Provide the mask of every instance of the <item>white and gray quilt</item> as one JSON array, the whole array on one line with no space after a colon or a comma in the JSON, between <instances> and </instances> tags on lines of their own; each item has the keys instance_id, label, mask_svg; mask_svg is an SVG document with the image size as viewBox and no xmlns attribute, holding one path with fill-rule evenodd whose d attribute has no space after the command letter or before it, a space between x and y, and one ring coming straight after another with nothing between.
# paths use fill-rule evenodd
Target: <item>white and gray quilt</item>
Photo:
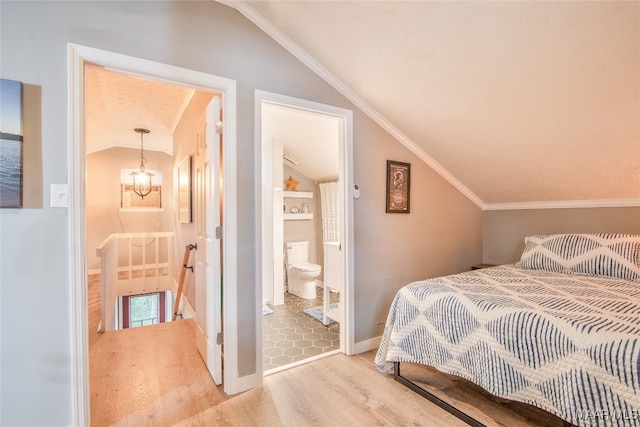
<instances>
[{"instance_id":1,"label":"white and gray quilt","mask_svg":"<svg viewBox=\"0 0 640 427\"><path fill-rule=\"evenodd\" d=\"M514 265L506 265L416 282L402 288L393 301L375 361L376 366L383 372L392 372L394 362L413 362L432 366L443 372L459 376L478 384L493 395L537 406L574 424L582 426L611 425L640 425L640 282L609 277L562 273L518 268Z\"/></svg>"}]
</instances>

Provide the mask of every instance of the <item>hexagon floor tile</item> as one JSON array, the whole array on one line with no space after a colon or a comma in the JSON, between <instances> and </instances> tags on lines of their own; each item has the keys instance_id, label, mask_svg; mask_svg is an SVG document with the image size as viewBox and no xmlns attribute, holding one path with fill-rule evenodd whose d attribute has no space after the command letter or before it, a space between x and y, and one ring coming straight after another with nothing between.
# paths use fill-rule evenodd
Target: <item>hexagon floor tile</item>
<instances>
[{"instance_id":1,"label":"hexagon floor tile","mask_svg":"<svg viewBox=\"0 0 640 427\"><path fill-rule=\"evenodd\" d=\"M317 295L315 300L307 300L285 292L285 304L278 306L269 306L274 312L263 316L263 367L265 371L283 366L336 349L340 348L339 337L340 330L338 322L325 327L321 322L304 313L305 309L323 304L323 288L317 287ZM331 293L330 302L339 302L339 294Z\"/></svg>"}]
</instances>

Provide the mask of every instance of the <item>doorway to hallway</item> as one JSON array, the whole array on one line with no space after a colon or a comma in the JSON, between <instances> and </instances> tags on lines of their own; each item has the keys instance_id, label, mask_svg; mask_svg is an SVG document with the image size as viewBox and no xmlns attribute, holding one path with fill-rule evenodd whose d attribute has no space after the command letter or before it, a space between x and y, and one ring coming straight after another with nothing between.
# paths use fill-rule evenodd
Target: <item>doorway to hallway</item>
<instances>
[{"instance_id":1,"label":"doorway to hallway","mask_svg":"<svg viewBox=\"0 0 640 427\"><path fill-rule=\"evenodd\" d=\"M84 70L85 64L94 64L144 78L157 79L206 91L222 93L227 123L223 149L225 166L223 174L226 185L224 194L223 213L225 220L225 239L221 247L224 259L223 280L228 290L223 301L225 322L229 327L224 331L226 363L223 377L225 392L234 393L238 389L237 359L237 331L233 326L237 308L235 297L237 267L234 256L224 256L224 253L236 253L236 222L235 201L236 193L234 180L236 148L235 121L235 81L207 74L77 45L69 44L69 165L69 214L70 244L74 249L70 262L72 301L72 330L73 344L72 361L74 373L73 383L74 397L73 425L89 425L89 408L87 335L88 319L86 308L87 300L87 273L84 257L87 252L84 195L86 191L85 114L85 91Z\"/></svg>"}]
</instances>

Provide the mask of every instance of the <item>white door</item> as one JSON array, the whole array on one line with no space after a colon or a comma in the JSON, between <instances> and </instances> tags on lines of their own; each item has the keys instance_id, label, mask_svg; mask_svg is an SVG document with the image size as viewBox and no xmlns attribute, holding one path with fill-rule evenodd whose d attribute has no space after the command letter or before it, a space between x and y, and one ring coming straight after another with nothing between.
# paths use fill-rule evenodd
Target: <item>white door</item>
<instances>
[{"instance_id":1,"label":"white door","mask_svg":"<svg viewBox=\"0 0 640 427\"><path fill-rule=\"evenodd\" d=\"M215 383L220 385L222 381L222 326L221 261L220 240L216 238L216 230L219 226L219 237L222 231L220 210L221 184L221 140L217 125L220 121L220 98L216 95L206 109L206 124L196 136L196 151L194 159L195 179L195 219L197 247L196 254L196 345Z\"/></svg>"}]
</instances>

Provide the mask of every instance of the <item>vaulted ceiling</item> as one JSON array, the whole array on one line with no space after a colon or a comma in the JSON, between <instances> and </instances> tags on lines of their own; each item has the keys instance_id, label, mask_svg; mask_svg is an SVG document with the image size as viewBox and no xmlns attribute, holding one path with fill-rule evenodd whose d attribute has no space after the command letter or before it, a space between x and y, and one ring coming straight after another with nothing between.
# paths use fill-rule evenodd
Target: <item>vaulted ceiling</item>
<instances>
[{"instance_id":1,"label":"vaulted ceiling","mask_svg":"<svg viewBox=\"0 0 640 427\"><path fill-rule=\"evenodd\" d=\"M223 2L237 9L317 72L480 206L520 203L598 201L615 205L640 205L640 2L468 1L226 1Z\"/></svg>"},{"instance_id":2,"label":"vaulted ceiling","mask_svg":"<svg viewBox=\"0 0 640 427\"><path fill-rule=\"evenodd\" d=\"M100 66L88 64L85 69L86 91L87 137L86 150L88 154L116 146L137 149L141 147L140 134L135 132L134 128L144 128L151 131L143 137L144 149L172 154L173 150L173 133L181 116L193 93L192 89L155 80L146 79L105 69Z\"/></svg>"}]
</instances>

